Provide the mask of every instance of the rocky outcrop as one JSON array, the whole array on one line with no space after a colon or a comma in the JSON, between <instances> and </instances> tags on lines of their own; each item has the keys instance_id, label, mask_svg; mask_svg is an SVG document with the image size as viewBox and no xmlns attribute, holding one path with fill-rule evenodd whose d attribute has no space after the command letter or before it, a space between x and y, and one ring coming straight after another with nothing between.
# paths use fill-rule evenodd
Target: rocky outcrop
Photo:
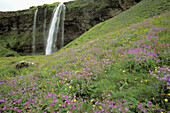
<instances>
[{"instance_id":1,"label":"rocky outcrop","mask_svg":"<svg viewBox=\"0 0 170 113\"><path fill-rule=\"evenodd\" d=\"M65 36L64 45L65 45L77 38L85 32L87 31L95 25L108 19L116 15L129 8L137 3L136 0L89 0L90 2L86 2L82 0L80 0L76 2L74 1L66 3L65 2L66 8L65 32ZM28 55L32 54L32 37L33 23L34 13L36 9L37 8L33 7L27 10L14 12L0 12L0 41L4 43L4 47L17 52L21 55ZM47 8L47 21L46 36L48 33L48 27L49 29L52 14L55 7L54 5L50 6L46 5L42 6L38 6L39 10L37 15L36 42L36 53L40 54L44 54L45 47L44 42L43 34L44 26L44 13L46 6ZM61 36L60 32L59 32L57 44L57 47L60 48L61 41L60 36Z\"/></svg>"},{"instance_id":2,"label":"rocky outcrop","mask_svg":"<svg viewBox=\"0 0 170 113\"><path fill-rule=\"evenodd\" d=\"M19 61L21 62L16 63L15 68L18 69L26 68L30 66L34 66L36 64L32 62L23 61Z\"/></svg>"}]
</instances>

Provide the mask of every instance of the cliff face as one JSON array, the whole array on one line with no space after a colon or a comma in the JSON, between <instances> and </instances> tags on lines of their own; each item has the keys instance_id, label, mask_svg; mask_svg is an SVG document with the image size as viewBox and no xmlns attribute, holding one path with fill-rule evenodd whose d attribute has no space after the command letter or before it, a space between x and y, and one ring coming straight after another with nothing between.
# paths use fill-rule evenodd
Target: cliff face
<instances>
[{"instance_id":1,"label":"cliff face","mask_svg":"<svg viewBox=\"0 0 170 113\"><path fill-rule=\"evenodd\" d=\"M82 1L71 2L65 3L66 7L66 17L64 25L65 25L65 34L64 45L68 44L68 43L77 38L95 25L108 19L116 15L129 8L137 3L135 0L104 0L106 1L100 0L91 0L91 1L87 3ZM32 34L33 26L34 14L36 9L37 8L33 7L29 9L21 11L11 12L0 12L0 42L2 47L15 51L21 55L28 55L32 54ZM50 24L52 16L53 10L58 3L56 3L52 5L45 5L37 7L39 8L37 15L36 32L36 53L40 54L44 54L45 47L44 42L44 35L43 31L44 31L45 8L47 7L47 11L46 16L47 23L46 32L45 31L46 37L47 37ZM57 47L60 48L61 41L60 36L61 36L60 32L59 32L57 44Z\"/></svg>"}]
</instances>

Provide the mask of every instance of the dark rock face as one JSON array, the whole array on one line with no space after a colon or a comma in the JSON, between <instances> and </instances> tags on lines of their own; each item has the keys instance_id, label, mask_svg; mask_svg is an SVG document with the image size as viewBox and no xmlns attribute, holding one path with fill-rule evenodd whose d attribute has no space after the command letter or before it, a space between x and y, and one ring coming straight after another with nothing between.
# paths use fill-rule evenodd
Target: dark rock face
<instances>
[{"instance_id":1,"label":"dark rock face","mask_svg":"<svg viewBox=\"0 0 170 113\"><path fill-rule=\"evenodd\" d=\"M138 0L105 0L107 4L101 7L99 6L90 5L90 4L82 6L74 6L75 2L71 2L65 3L66 7L66 17L64 25L65 25L64 44L65 45L77 38L85 32L87 31L95 25L108 19L111 18L125 10L136 4L136 1L140 1ZM4 46L19 53L21 55L31 55L32 53L32 36L33 24L35 9L33 10L29 9L29 10L13 12L0 12L0 41L3 40L7 40L6 43ZM36 34L36 51L34 52L44 54L45 48L43 32L44 28L44 13L46 6L42 7L39 7L38 13L37 13ZM52 6L54 7L47 7L47 12L46 17L47 21L46 36L47 38L48 33L48 29L49 29L52 16L53 10L56 7ZM61 39L61 35L60 30L58 36L57 46L60 50ZM102 1L100 0L91 0L91 2L99 1ZM10 38L11 42L6 39Z\"/></svg>"}]
</instances>

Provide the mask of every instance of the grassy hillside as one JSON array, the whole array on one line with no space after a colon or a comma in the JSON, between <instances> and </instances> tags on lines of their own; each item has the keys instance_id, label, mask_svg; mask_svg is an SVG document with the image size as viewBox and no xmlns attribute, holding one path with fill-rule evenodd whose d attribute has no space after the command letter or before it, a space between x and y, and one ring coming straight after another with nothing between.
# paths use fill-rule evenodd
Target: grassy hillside
<instances>
[{"instance_id":1,"label":"grassy hillside","mask_svg":"<svg viewBox=\"0 0 170 113\"><path fill-rule=\"evenodd\" d=\"M139 112L170 112L170 107L169 103L170 99L169 85L170 67L170 40L169 36L170 24L170 14L169 9L165 8L169 3L164 3L165 1L160 2L157 0L150 2L147 0L138 4L138 5L119 15L94 27L82 36L71 43L66 47L51 55L45 56L29 56L9 58L0 58L0 112L40 112L50 112L75 113L79 112L83 113L85 112L89 113L94 112L98 113L103 112L114 113L112 112L120 113L124 112L128 113ZM22 60L35 62L36 65L25 68L19 70L15 69L15 64ZM153 7L156 5L163 8L153 10L147 7ZM130 19L127 19L125 15L129 15L131 11ZM132 10L138 7L140 6L139 10ZM143 16L144 14L149 14L144 17ZM150 13L145 13L149 10ZM156 14L157 11L159 15Z\"/></svg>"},{"instance_id":2,"label":"grassy hillside","mask_svg":"<svg viewBox=\"0 0 170 113\"><path fill-rule=\"evenodd\" d=\"M31 34L29 33L25 33L23 37L23 35L18 35L17 32L11 32L7 34L6 32L6 35L0 37L0 57L5 57L16 56L14 57L21 56L15 51L13 51L17 49L18 49L18 50L24 46L24 45L28 45L31 41L30 37L29 39L26 37L30 36L31 38ZM13 50L11 49L15 49Z\"/></svg>"}]
</instances>

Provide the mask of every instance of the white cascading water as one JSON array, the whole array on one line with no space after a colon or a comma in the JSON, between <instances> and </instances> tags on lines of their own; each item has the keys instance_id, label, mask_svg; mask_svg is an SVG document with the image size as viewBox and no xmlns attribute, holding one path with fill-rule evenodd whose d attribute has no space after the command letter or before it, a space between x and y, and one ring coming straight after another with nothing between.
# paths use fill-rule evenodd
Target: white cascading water
<instances>
[{"instance_id":1,"label":"white cascading water","mask_svg":"<svg viewBox=\"0 0 170 113\"><path fill-rule=\"evenodd\" d=\"M57 51L56 43L57 39L57 35L59 30L60 18L61 11L63 11L63 15L64 15L62 18L62 45L61 43L62 47L64 43L64 28L65 12L65 5L62 3L60 3L54 10L53 16L51 24L49 31L47 42L46 51L46 53L44 54L48 55L52 53Z\"/></svg>"},{"instance_id":2,"label":"white cascading water","mask_svg":"<svg viewBox=\"0 0 170 113\"><path fill-rule=\"evenodd\" d=\"M37 8L34 15L34 20L33 29L33 33L32 38L33 36L33 46L32 47L33 51L33 55L35 55L35 39L36 35L35 37L36 33L36 21L38 10Z\"/></svg>"},{"instance_id":3,"label":"white cascading water","mask_svg":"<svg viewBox=\"0 0 170 113\"><path fill-rule=\"evenodd\" d=\"M44 11L44 29L43 33L44 37L44 44L46 49L46 46L47 42L46 44L47 40L46 36L47 38L46 33L46 28L47 18L46 20L47 7L46 7Z\"/></svg>"}]
</instances>

